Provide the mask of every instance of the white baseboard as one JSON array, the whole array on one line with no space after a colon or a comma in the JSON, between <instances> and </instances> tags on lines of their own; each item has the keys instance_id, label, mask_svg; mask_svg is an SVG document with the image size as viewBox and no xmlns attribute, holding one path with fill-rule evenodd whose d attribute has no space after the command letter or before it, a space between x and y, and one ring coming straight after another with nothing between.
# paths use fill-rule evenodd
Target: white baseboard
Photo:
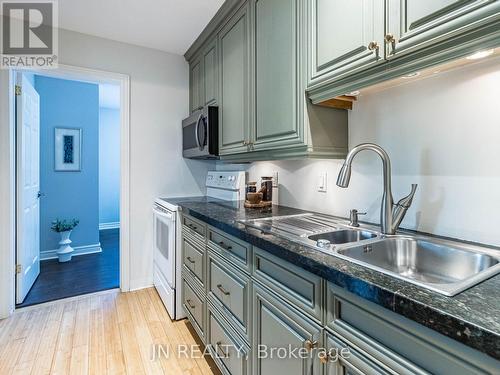
<instances>
[{"instance_id":1,"label":"white baseboard","mask_svg":"<svg viewBox=\"0 0 500 375\"><path fill-rule=\"evenodd\" d=\"M107 223L100 223L99 226L99 230L114 229L119 229L120 227L120 222L111 222Z\"/></svg>"},{"instance_id":2,"label":"white baseboard","mask_svg":"<svg viewBox=\"0 0 500 375\"><path fill-rule=\"evenodd\" d=\"M74 247L73 257L74 256L83 255L87 254L98 253L102 252L101 244L97 242L97 244L82 246ZM42 251L40 254L40 260L43 260L54 259L58 258L57 253L58 249L54 249L56 250L52 250Z\"/></svg>"}]
</instances>

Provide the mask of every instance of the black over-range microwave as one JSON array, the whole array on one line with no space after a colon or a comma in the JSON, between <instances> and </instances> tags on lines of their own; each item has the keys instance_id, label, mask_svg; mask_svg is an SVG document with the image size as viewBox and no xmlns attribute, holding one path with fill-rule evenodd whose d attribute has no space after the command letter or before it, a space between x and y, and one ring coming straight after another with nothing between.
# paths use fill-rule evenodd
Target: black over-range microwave
<instances>
[{"instance_id":1,"label":"black over-range microwave","mask_svg":"<svg viewBox=\"0 0 500 375\"><path fill-rule=\"evenodd\" d=\"M206 106L192 113L192 115L182 121L183 135L183 157L197 159L219 159L218 136L218 106Z\"/></svg>"}]
</instances>

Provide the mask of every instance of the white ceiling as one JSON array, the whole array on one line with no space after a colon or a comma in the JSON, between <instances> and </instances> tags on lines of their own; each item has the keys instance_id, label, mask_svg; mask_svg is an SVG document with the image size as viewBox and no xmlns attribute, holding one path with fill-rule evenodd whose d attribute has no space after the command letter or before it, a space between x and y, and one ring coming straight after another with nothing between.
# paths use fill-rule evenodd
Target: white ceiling
<instances>
[{"instance_id":1,"label":"white ceiling","mask_svg":"<svg viewBox=\"0 0 500 375\"><path fill-rule=\"evenodd\" d=\"M179 54L184 54L211 19L225 0L59 0L59 27L70 30L123 42Z\"/></svg>"}]
</instances>

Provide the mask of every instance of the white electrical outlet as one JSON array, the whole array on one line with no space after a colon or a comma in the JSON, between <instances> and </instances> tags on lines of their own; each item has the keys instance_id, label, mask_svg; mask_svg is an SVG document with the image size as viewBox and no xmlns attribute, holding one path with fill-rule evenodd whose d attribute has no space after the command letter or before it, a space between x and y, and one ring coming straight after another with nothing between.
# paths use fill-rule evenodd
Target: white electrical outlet
<instances>
[{"instance_id":1,"label":"white electrical outlet","mask_svg":"<svg viewBox=\"0 0 500 375\"><path fill-rule=\"evenodd\" d=\"M317 188L318 192L327 192L327 172L323 172L318 175Z\"/></svg>"}]
</instances>

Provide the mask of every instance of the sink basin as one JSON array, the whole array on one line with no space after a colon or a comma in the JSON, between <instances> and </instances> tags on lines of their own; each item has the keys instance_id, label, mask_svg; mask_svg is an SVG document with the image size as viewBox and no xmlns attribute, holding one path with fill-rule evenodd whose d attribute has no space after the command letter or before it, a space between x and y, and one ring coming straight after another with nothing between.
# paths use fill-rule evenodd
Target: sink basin
<instances>
[{"instance_id":1,"label":"sink basin","mask_svg":"<svg viewBox=\"0 0 500 375\"><path fill-rule=\"evenodd\" d=\"M309 236L308 238L313 241L324 240L328 241L332 244L342 244L356 242L363 240L375 238L376 234L362 230L358 230L344 229L345 230L340 230L323 233Z\"/></svg>"},{"instance_id":2,"label":"sink basin","mask_svg":"<svg viewBox=\"0 0 500 375\"><path fill-rule=\"evenodd\" d=\"M449 296L452 296L492 276L500 271L500 254L489 253L481 251L472 245L450 244L445 242L422 240L417 238L399 237L391 237L365 244L337 250L338 255L354 262L383 272Z\"/></svg>"}]
</instances>

